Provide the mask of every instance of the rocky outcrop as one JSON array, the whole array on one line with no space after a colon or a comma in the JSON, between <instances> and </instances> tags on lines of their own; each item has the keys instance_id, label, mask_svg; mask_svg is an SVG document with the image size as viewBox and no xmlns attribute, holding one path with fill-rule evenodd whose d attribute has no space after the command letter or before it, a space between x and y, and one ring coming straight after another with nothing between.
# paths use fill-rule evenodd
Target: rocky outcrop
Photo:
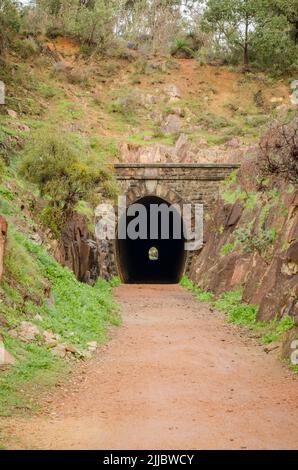
<instances>
[{"instance_id":1,"label":"rocky outcrop","mask_svg":"<svg viewBox=\"0 0 298 470\"><path fill-rule=\"evenodd\" d=\"M258 320L279 319L286 315L292 316L298 325L298 187L280 179L264 179L264 185L260 184L256 160L251 158L242 166L236 179L224 184L213 215L205 226L205 245L199 255L195 257L190 272L191 279L205 289L210 290L218 295L241 286L243 287L243 300L259 306Z\"/></svg>"},{"instance_id":2,"label":"rocky outcrop","mask_svg":"<svg viewBox=\"0 0 298 470\"><path fill-rule=\"evenodd\" d=\"M204 138L194 143L191 141L187 135L182 133L177 140L174 146L157 143L149 145L140 145L128 143L123 144L120 148L120 155L117 162L134 163L239 163L248 150L252 150L242 145L242 143L236 139L232 139L224 145L209 148L208 143ZM179 133L181 129L181 120L179 116L175 114L169 114L162 122L161 126L164 133ZM146 140L150 140L149 136L146 136Z\"/></svg>"},{"instance_id":3,"label":"rocky outcrop","mask_svg":"<svg viewBox=\"0 0 298 470\"><path fill-rule=\"evenodd\" d=\"M5 249L7 234L7 223L4 217L0 216L0 280L1 282L4 270L4 261Z\"/></svg>"},{"instance_id":4,"label":"rocky outcrop","mask_svg":"<svg viewBox=\"0 0 298 470\"><path fill-rule=\"evenodd\" d=\"M52 252L55 257L62 265L66 266L75 273L78 280L89 284L93 284L99 276L107 279L116 274L115 269L115 263L113 254L113 250L110 245L111 242L105 240L101 241L95 239L95 235L88 229L88 222L86 216L75 213L70 221L69 220L64 230L60 241L52 243Z\"/></svg>"}]
</instances>

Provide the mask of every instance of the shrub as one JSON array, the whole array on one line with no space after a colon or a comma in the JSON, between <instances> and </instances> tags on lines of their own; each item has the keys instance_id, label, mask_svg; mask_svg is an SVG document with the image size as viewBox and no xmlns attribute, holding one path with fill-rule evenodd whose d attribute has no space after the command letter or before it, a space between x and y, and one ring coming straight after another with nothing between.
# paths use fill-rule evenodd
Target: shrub
<instances>
[{"instance_id":1,"label":"shrub","mask_svg":"<svg viewBox=\"0 0 298 470\"><path fill-rule=\"evenodd\" d=\"M277 235L277 231L273 228L269 229L262 228L256 233L252 235L252 224L248 225L250 226L244 227L240 227L235 230L235 234L236 238L239 243L243 244L244 248L244 252L249 253L255 251L260 252L261 256L269 245L273 244L276 239Z\"/></svg>"},{"instance_id":2,"label":"shrub","mask_svg":"<svg viewBox=\"0 0 298 470\"><path fill-rule=\"evenodd\" d=\"M67 137L53 131L47 132L41 131L30 141L25 149L20 168L22 174L30 181L38 185L42 196L46 197L49 200L47 208L43 210L42 217L44 222L49 223L56 233L63 226L65 219L73 211L74 207L80 199L91 198L95 189L102 188L102 185L112 178L110 171L103 166L98 159L95 159L88 149L83 149L88 156L82 157L81 153Z\"/></svg>"},{"instance_id":3,"label":"shrub","mask_svg":"<svg viewBox=\"0 0 298 470\"><path fill-rule=\"evenodd\" d=\"M87 71L78 69L74 69L67 73L66 75L68 82L72 84L83 84L86 86L90 85L89 84L89 76Z\"/></svg>"},{"instance_id":4,"label":"shrub","mask_svg":"<svg viewBox=\"0 0 298 470\"><path fill-rule=\"evenodd\" d=\"M287 331L291 330L295 325L294 319L287 315L282 318L282 319L278 321L277 319L273 320L269 325L269 329L270 331L266 333L262 336L262 339L263 343L267 344L276 341L280 340L282 334Z\"/></svg>"},{"instance_id":5,"label":"shrub","mask_svg":"<svg viewBox=\"0 0 298 470\"><path fill-rule=\"evenodd\" d=\"M230 253L234 250L235 246L235 243L228 243L226 244L221 248L220 252L221 256L222 256L226 255Z\"/></svg>"},{"instance_id":6,"label":"shrub","mask_svg":"<svg viewBox=\"0 0 298 470\"><path fill-rule=\"evenodd\" d=\"M27 38L22 40L17 40L14 44L14 48L20 56L24 59L26 59L32 56L37 55L40 51L39 45L31 38Z\"/></svg>"},{"instance_id":7,"label":"shrub","mask_svg":"<svg viewBox=\"0 0 298 470\"><path fill-rule=\"evenodd\" d=\"M198 124L200 124L203 128L216 130L219 129L224 128L229 126L229 121L228 123L227 119L222 116L219 116L212 113L206 112L202 112L198 118Z\"/></svg>"},{"instance_id":8,"label":"shrub","mask_svg":"<svg viewBox=\"0 0 298 470\"><path fill-rule=\"evenodd\" d=\"M191 42L189 40L182 38L178 39L177 38L174 45L172 48L171 53L173 56L177 56L187 58L192 58L194 55L194 51L192 48Z\"/></svg>"},{"instance_id":9,"label":"shrub","mask_svg":"<svg viewBox=\"0 0 298 470\"><path fill-rule=\"evenodd\" d=\"M14 38L20 27L20 18L19 13L17 7L13 1L9 0L0 0L0 56L4 52L6 48L10 45Z\"/></svg>"},{"instance_id":10,"label":"shrub","mask_svg":"<svg viewBox=\"0 0 298 470\"><path fill-rule=\"evenodd\" d=\"M261 177L268 176L269 174L274 175L281 176L292 183L297 184L298 180L298 115L297 112L295 116L289 123L283 124L276 124L272 126L260 141L259 150L259 157L258 161Z\"/></svg>"}]
</instances>

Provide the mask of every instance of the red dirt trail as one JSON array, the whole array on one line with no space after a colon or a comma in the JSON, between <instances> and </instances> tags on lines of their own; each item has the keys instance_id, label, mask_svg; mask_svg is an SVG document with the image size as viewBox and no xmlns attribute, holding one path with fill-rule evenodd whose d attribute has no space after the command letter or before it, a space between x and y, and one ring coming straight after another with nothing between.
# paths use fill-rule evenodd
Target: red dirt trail
<instances>
[{"instance_id":1,"label":"red dirt trail","mask_svg":"<svg viewBox=\"0 0 298 470\"><path fill-rule=\"evenodd\" d=\"M198 303L189 292L178 286L153 286L123 285L116 290L116 297L122 308L123 326L113 331L111 341L99 351L96 357L78 369L71 380L53 394L53 400L39 416L6 419L1 424L11 441L8 447L22 449L161 449L298 449L298 381L277 359L273 353L268 354L238 328L226 323L223 315L211 311L207 305Z\"/></svg>"}]
</instances>

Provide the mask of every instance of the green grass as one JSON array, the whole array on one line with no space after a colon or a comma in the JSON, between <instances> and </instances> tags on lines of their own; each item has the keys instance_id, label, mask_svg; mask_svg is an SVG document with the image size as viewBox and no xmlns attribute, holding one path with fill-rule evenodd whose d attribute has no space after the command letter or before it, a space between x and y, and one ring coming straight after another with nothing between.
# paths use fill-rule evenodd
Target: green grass
<instances>
[{"instance_id":1,"label":"green grass","mask_svg":"<svg viewBox=\"0 0 298 470\"><path fill-rule=\"evenodd\" d=\"M246 326L253 326L256 322L256 318L258 310L258 306L242 303L242 289L238 289L236 290L224 293L222 297L215 302L214 305L218 310L222 311L228 315L228 322Z\"/></svg>"},{"instance_id":2,"label":"green grass","mask_svg":"<svg viewBox=\"0 0 298 470\"><path fill-rule=\"evenodd\" d=\"M258 322L257 317L259 306L249 304L242 301L243 289L239 288L235 290L226 292L218 299L214 300L214 293L204 291L193 283L187 276L184 276L181 282L181 285L195 293L196 297L199 301L213 301L213 306L218 310L224 312L227 316L228 322L246 327L251 330L258 331L262 331L261 340L263 344L267 344L280 340L283 333L292 329L295 325L293 318L289 316L285 316L280 319L275 319L269 322Z\"/></svg>"},{"instance_id":3,"label":"green grass","mask_svg":"<svg viewBox=\"0 0 298 470\"><path fill-rule=\"evenodd\" d=\"M214 299L214 294L210 292L206 291L199 287L194 284L187 276L183 276L183 277L180 283L182 287L192 291L197 299L202 302L206 301L210 301Z\"/></svg>"},{"instance_id":4,"label":"green grass","mask_svg":"<svg viewBox=\"0 0 298 470\"><path fill-rule=\"evenodd\" d=\"M245 200L247 196L247 194L246 193L242 191L240 187L239 187L234 190L227 190L223 192L222 197L225 203L230 204L235 204L236 201L241 200Z\"/></svg>"},{"instance_id":5,"label":"green grass","mask_svg":"<svg viewBox=\"0 0 298 470\"><path fill-rule=\"evenodd\" d=\"M235 248L236 244L234 243L228 243L226 244L221 248L220 252L221 256L224 256L232 252Z\"/></svg>"},{"instance_id":6,"label":"green grass","mask_svg":"<svg viewBox=\"0 0 298 470\"><path fill-rule=\"evenodd\" d=\"M84 352L89 341L105 342L108 338L108 325L117 325L121 323L117 307L113 299L112 290L119 282L118 278L109 282L99 279L94 287L78 282L72 272L61 266L39 246L35 245L22 234L14 230L10 231L9 248L5 278L0 286L4 299L2 306L9 325L3 332L5 348L13 354L17 361L15 365L8 371L0 374L0 415L9 415L15 411L35 407L35 402L30 403L26 390L32 386L36 389L53 384L70 369L70 361L63 360L55 357L43 341L41 337L28 344L11 337L8 332L9 328L17 326L24 319L31 321L40 327L41 331L46 330L60 335L61 343L74 345L78 350ZM45 293L45 285L51 286L51 297L49 301ZM29 294L29 300L24 302L23 295L24 291ZM33 320L36 314L40 314L43 320Z\"/></svg>"},{"instance_id":7,"label":"green grass","mask_svg":"<svg viewBox=\"0 0 298 470\"><path fill-rule=\"evenodd\" d=\"M295 325L293 318L287 315L282 318L283 319L278 320L276 319L269 323L268 328L269 331L267 333L263 334L262 339L263 343L268 344L272 342L275 342L280 340L283 333L292 329Z\"/></svg>"}]
</instances>

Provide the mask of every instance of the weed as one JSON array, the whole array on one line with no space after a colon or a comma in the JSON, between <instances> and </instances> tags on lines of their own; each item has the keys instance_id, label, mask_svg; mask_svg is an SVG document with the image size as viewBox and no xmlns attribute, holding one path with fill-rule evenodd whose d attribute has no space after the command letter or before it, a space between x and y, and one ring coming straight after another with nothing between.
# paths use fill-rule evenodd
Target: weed
<instances>
[{"instance_id":1,"label":"weed","mask_svg":"<svg viewBox=\"0 0 298 470\"><path fill-rule=\"evenodd\" d=\"M224 312L228 314L228 322L235 323L240 325L251 326L256 323L256 316L258 311L258 307L254 305L250 305L242 302L242 289L238 289L236 290L224 293L222 297L218 300L214 304L217 309Z\"/></svg>"},{"instance_id":2,"label":"weed","mask_svg":"<svg viewBox=\"0 0 298 470\"><path fill-rule=\"evenodd\" d=\"M225 202L229 204L233 204L237 201L246 199L247 195L246 193L242 191L240 187L239 187L235 189L237 190L231 191L233 190L228 190L224 191L222 196L224 201Z\"/></svg>"},{"instance_id":3,"label":"weed","mask_svg":"<svg viewBox=\"0 0 298 470\"><path fill-rule=\"evenodd\" d=\"M269 323L268 327L267 325L269 331L262 336L262 342L266 344L280 340L282 333L283 333L292 329L295 325L294 319L291 317L287 315L288 316L284 316L280 321L276 319Z\"/></svg>"},{"instance_id":4,"label":"weed","mask_svg":"<svg viewBox=\"0 0 298 470\"><path fill-rule=\"evenodd\" d=\"M199 287L194 284L187 276L183 276L183 277L180 283L182 287L184 287L193 292L198 300L203 302L205 301L209 301L213 300L214 297L213 293L206 291Z\"/></svg>"},{"instance_id":5,"label":"weed","mask_svg":"<svg viewBox=\"0 0 298 470\"><path fill-rule=\"evenodd\" d=\"M227 255L228 254L232 252L235 248L235 243L229 243L225 244L221 249L220 252L221 256Z\"/></svg>"}]
</instances>

